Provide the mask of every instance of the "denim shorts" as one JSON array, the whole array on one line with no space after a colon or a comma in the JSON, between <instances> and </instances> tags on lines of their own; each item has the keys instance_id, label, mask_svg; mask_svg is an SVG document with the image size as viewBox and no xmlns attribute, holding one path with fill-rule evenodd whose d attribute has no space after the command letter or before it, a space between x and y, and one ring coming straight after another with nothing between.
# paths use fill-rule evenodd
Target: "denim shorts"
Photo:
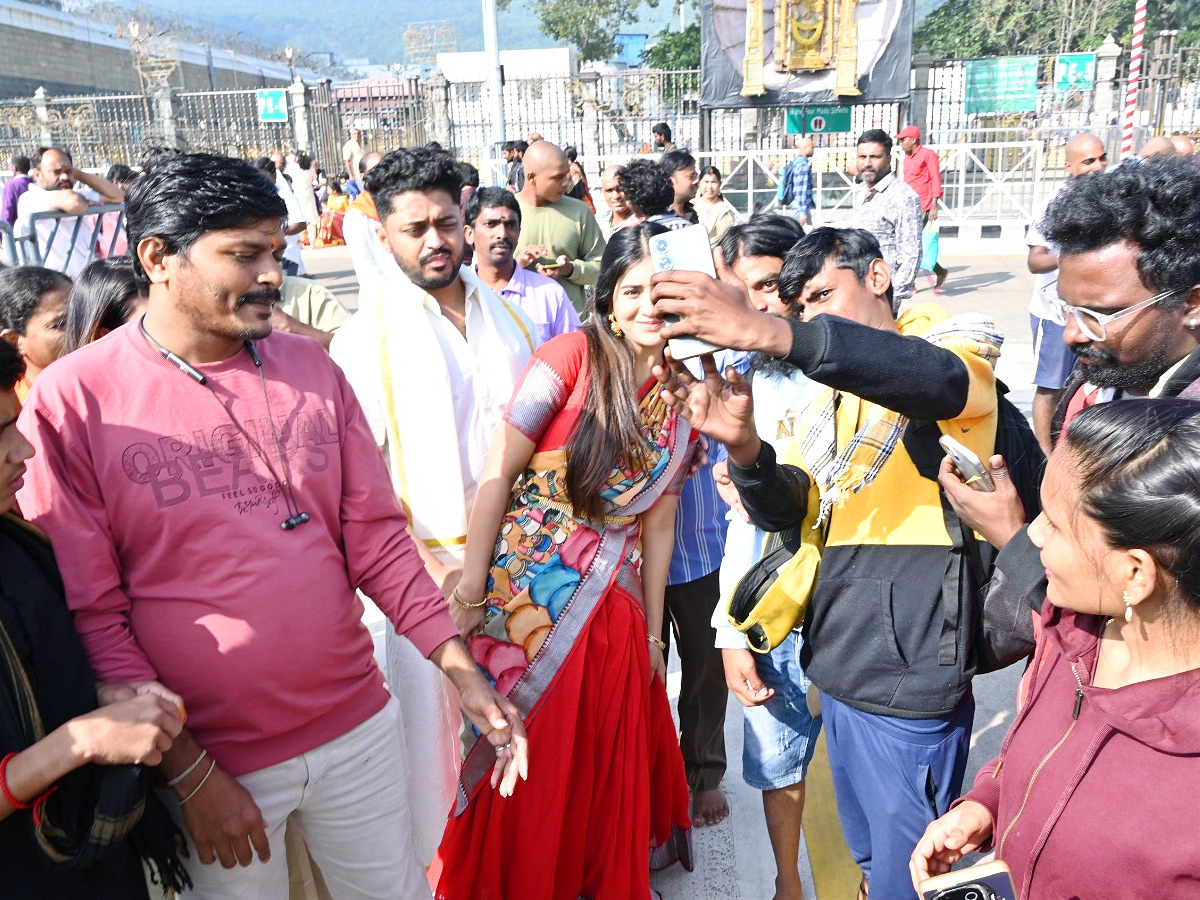
<instances>
[{"instance_id":1,"label":"denim shorts","mask_svg":"<svg viewBox=\"0 0 1200 900\"><path fill-rule=\"evenodd\" d=\"M758 675L764 684L776 692L763 706L744 708L743 779L750 788L762 791L779 789L792 786L804 780L821 726L821 720L812 718L805 697L811 683L800 665L800 653L803 642L798 632L793 631L774 651L764 655L755 654Z\"/></svg>"},{"instance_id":2,"label":"denim shorts","mask_svg":"<svg viewBox=\"0 0 1200 900\"><path fill-rule=\"evenodd\" d=\"M1030 318L1034 344L1035 362L1034 385L1051 390L1059 390L1064 386L1073 368L1076 356L1064 340L1065 326L1038 317L1031 314Z\"/></svg>"}]
</instances>

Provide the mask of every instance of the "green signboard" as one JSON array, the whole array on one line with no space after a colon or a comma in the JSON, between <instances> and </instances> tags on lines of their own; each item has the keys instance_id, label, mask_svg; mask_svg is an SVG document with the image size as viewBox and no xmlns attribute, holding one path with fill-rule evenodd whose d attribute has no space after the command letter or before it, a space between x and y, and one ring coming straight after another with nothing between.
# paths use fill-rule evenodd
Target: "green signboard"
<instances>
[{"instance_id":1,"label":"green signboard","mask_svg":"<svg viewBox=\"0 0 1200 900\"><path fill-rule=\"evenodd\" d=\"M1060 93L1066 93L1073 90L1088 91L1094 89L1096 74L1096 53L1073 53L1058 55L1055 63L1054 76L1055 90Z\"/></svg>"},{"instance_id":2,"label":"green signboard","mask_svg":"<svg viewBox=\"0 0 1200 900\"><path fill-rule=\"evenodd\" d=\"M257 90L258 117L260 122L288 122L288 116L286 89L280 88L276 89L261 89Z\"/></svg>"},{"instance_id":3,"label":"green signboard","mask_svg":"<svg viewBox=\"0 0 1200 900\"><path fill-rule=\"evenodd\" d=\"M1034 56L976 60L966 61L966 96L965 107L968 114L1028 112L1037 110L1037 83L1039 58Z\"/></svg>"},{"instance_id":4,"label":"green signboard","mask_svg":"<svg viewBox=\"0 0 1200 900\"><path fill-rule=\"evenodd\" d=\"M851 131L851 107L846 105L819 105L788 109L786 119L786 133L791 134L816 134L843 133Z\"/></svg>"}]
</instances>

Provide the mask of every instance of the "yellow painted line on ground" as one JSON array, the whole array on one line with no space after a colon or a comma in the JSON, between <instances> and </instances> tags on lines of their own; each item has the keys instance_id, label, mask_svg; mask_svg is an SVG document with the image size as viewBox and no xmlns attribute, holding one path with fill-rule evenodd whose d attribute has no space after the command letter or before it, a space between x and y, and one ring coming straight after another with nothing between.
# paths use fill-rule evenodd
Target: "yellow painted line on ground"
<instances>
[{"instance_id":1,"label":"yellow painted line on ground","mask_svg":"<svg viewBox=\"0 0 1200 900\"><path fill-rule=\"evenodd\" d=\"M849 900L854 897L861 879L861 871L853 860L846 845L838 816L824 733L819 738L807 773L803 822L803 833L817 895L816 900Z\"/></svg>"}]
</instances>

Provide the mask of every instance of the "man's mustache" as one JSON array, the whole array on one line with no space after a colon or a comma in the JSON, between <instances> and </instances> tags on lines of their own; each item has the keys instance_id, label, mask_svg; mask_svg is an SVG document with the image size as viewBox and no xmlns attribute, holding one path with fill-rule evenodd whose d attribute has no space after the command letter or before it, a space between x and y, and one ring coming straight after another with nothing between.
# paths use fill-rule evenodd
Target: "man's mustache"
<instances>
[{"instance_id":1,"label":"man's mustache","mask_svg":"<svg viewBox=\"0 0 1200 900\"><path fill-rule=\"evenodd\" d=\"M281 293L278 289L264 288L243 294L238 300L237 307L250 303L267 304L275 304L281 302Z\"/></svg>"}]
</instances>

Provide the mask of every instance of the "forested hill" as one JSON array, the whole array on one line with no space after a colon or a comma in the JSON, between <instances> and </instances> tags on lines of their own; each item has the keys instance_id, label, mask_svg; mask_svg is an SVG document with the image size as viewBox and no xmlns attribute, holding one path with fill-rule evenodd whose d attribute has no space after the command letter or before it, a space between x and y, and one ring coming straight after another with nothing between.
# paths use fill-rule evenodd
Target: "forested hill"
<instances>
[{"instance_id":1,"label":"forested hill","mask_svg":"<svg viewBox=\"0 0 1200 900\"><path fill-rule=\"evenodd\" d=\"M259 5L240 0L151 0L149 18L153 19L153 8L184 14L191 22L201 18L223 32L236 33L270 47L282 48L289 43L305 52L332 52L341 59L367 58L379 64L404 61L403 33L411 22L448 19L456 27L459 50L483 50L481 0L440 0L434 4L420 0L352 0L336 4L325 0L277 0ZM501 49L525 49L557 46L556 42L542 34L530 4L538 0L514 0L510 8L498 14ZM632 32L654 33L670 19L672 3L662 2L656 10L647 9L642 21L625 29ZM122 6L137 7L137 0L117 0Z\"/></svg>"}]
</instances>

